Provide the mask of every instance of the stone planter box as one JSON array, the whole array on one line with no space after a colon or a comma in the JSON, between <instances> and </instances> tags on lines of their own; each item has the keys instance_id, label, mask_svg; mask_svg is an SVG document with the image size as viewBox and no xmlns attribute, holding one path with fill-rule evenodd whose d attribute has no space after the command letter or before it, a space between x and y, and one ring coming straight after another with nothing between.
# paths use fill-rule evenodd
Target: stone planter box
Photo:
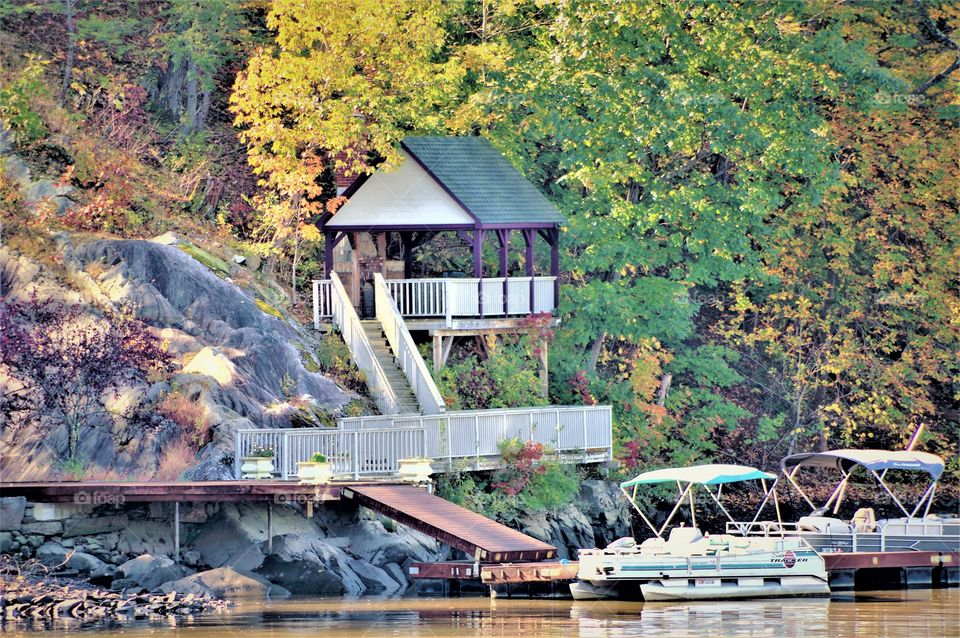
<instances>
[{"instance_id":1,"label":"stone planter box","mask_svg":"<svg viewBox=\"0 0 960 638\"><path fill-rule=\"evenodd\" d=\"M297 462L298 474L301 483L318 484L327 484L331 482L333 475L332 464L329 462L317 462L309 461L307 462Z\"/></svg>"},{"instance_id":2,"label":"stone planter box","mask_svg":"<svg viewBox=\"0 0 960 638\"><path fill-rule=\"evenodd\" d=\"M399 473L401 480L416 483L421 483L428 482L433 470L431 466L432 459L426 458L407 458L398 460L399 466Z\"/></svg>"},{"instance_id":3,"label":"stone planter box","mask_svg":"<svg viewBox=\"0 0 960 638\"><path fill-rule=\"evenodd\" d=\"M271 479L274 470L273 457L242 457L241 473L243 479Z\"/></svg>"}]
</instances>

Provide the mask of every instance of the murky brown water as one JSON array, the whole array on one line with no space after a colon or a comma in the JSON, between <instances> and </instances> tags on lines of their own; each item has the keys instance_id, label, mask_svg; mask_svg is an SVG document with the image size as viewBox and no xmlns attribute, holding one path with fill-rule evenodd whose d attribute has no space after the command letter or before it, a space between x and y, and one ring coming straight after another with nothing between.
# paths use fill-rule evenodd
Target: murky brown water
<instances>
[{"instance_id":1,"label":"murky brown water","mask_svg":"<svg viewBox=\"0 0 960 638\"><path fill-rule=\"evenodd\" d=\"M143 637L159 634L229 638L267 636L282 638L413 636L436 638L486 636L531 638L537 636L593 637L646 637L667 638L727 636L731 637L932 638L960 636L960 589L841 593L830 598L676 604L672 603L578 602L567 601L470 598L443 599L425 598L375 599L298 599L268 603L244 603L227 612L193 619L180 619L159 623L130 622L122 625L89 627L65 624L46 629L46 633L70 633L87 630L106 636ZM8 626L3 631L20 633L25 628Z\"/></svg>"}]
</instances>

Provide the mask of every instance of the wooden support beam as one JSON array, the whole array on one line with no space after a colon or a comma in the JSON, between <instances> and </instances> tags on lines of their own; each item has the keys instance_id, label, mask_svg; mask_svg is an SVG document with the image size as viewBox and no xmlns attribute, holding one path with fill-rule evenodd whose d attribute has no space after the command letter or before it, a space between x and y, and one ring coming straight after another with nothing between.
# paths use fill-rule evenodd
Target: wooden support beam
<instances>
[{"instance_id":1,"label":"wooden support beam","mask_svg":"<svg viewBox=\"0 0 960 638\"><path fill-rule=\"evenodd\" d=\"M334 246L335 248L334 237L335 233L328 231L324 231L324 279L330 279L330 274L333 270L334 260Z\"/></svg>"},{"instance_id":2,"label":"wooden support beam","mask_svg":"<svg viewBox=\"0 0 960 638\"><path fill-rule=\"evenodd\" d=\"M358 311L360 307L360 269L359 260L361 240L359 232L352 232L348 235L351 249L351 265L352 269L350 291L351 302Z\"/></svg>"},{"instance_id":3,"label":"wooden support beam","mask_svg":"<svg viewBox=\"0 0 960 638\"><path fill-rule=\"evenodd\" d=\"M472 253L473 253L473 277L481 279L478 283L478 308L480 317L484 317L483 298L482 292L483 290L483 271L482 250L483 246L484 230L478 228L473 231Z\"/></svg>"},{"instance_id":4,"label":"wooden support beam","mask_svg":"<svg viewBox=\"0 0 960 638\"><path fill-rule=\"evenodd\" d=\"M180 563L180 504L179 501L174 503L174 521L173 525L174 537L174 560L176 563Z\"/></svg>"},{"instance_id":5,"label":"wooden support beam","mask_svg":"<svg viewBox=\"0 0 960 638\"><path fill-rule=\"evenodd\" d=\"M273 553L273 532L272 509L272 502L268 500L267 505L267 532L268 540L267 538L268 553Z\"/></svg>"},{"instance_id":6,"label":"wooden support beam","mask_svg":"<svg viewBox=\"0 0 960 638\"><path fill-rule=\"evenodd\" d=\"M442 346L443 338L439 335L435 334L432 336L433 354L433 365L434 371L439 371L443 365L442 350Z\"/></svg>"},{"instance_id":7,"label":"wooden support beam","mask_svg":"<svg viewBox=\"0 0 960 638\"><path fill-rule=\"evenodd\" d=\"M441 368L446 365L449 358L451 352L454 339L454 336L443 337L443 345L440 363Z\"/></svg>"}]
</instances>

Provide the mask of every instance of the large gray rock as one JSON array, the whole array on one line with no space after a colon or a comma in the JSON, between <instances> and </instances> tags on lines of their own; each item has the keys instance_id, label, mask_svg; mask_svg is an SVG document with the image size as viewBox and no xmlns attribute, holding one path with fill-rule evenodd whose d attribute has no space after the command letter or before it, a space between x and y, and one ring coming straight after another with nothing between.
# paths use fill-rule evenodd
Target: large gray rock
<instances>
[{"instance_id":1,"label":"large gray rock","mask_svg":"<svg viewBox=\"0 0 960 638\"><path fill-rule=\"evenodd\" d=\"M588 518L593 528L596 546L605 547L615 540L632 534L630 508L616 483L602 480L586 480L581 483L577 504L578 509Z\"/></svg>"},{"instance_id":2,"label":"large gray rock","mask_svg":"<svg viewBox=\"0 0 960 638\"><path fill-rule=\"evenodd\" d=\"M123 563L117 568L115 574L119 578L132 581L139 586L147 590L155 589L165 582L177 580L190 574L192 571L180 565L175 564L173 560L165 556L154 556L146 554Z\"/></svg>"},{"instance_id":3,"label":"large gray rock","mask_svg":"<svg viewBox=\"0 0 960 638\"><path fill-rule=\"evenodd\" d=\"M221 567L188 576L177 580L165 583L159 588L165 593L174 592L233 599L240 598L251 598L268 599L287 598L291 595L289 591L254 574L240 572L230 567Z\"/></svg>"},{"instance_id":4,"label":"large gray rock","mask_svg":"<svg viewBox=\"0 0 960 638\"><path fill-rule=\"evenodd\" d=\"M268 554L257 572L272 582L279 583L294 593L303 594L330 595L394 594L406 586L405 578L402 583L395 580L383 569L348 554L342 549L316 538L304 538L294 534L273 537L273 552Z\"/></svg>"},{"instance_id":5,"label":"large gray rock","mask_svg":"<svg viewBox=\"0 0 960 638\"><path fill-rule=\"evenodd\" d=\"M0 530L7 531L19 531L24 517L26 503L26 499L21 496L16 497L4 497L0 498Z\"/></svg>"},{"instance_id":6,"label":"large gray rock","mask_svg":"<svg viewBox=\"0 0 960 638\"><path fill-rule=\"evenodd\" d=\"M98 578L111 575L113 571L113 567L108 565L104 562L92 555L80 551L76 551L68 558L65 568L75 570L81 574L90 578Z\"/></svg>"}]
</instances>

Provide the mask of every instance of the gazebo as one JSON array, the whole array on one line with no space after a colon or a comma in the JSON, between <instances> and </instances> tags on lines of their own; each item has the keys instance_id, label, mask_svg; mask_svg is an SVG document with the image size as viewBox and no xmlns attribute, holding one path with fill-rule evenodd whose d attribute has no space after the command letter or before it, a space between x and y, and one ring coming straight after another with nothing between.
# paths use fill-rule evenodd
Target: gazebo
<instances>
[{"instance_id":1,"label":"gazebo","mask_svg":"<svg viewBox=\"0 0 960 638\"><path fill-rule=\"evenodd\" d=\"M403 281L411 282L424 281L411 279L411 253L419 244L444 231L454 232L472 251L472 280L455 279L458 290L446 297L448 323L455 295L460 307L452 309L455 316L480 318L514 316L554 310L557 298L558 254L559 232L566 221L553 204L483 137L411 136L401 143L402 162L391 170L380 170L358 179L342 194L349 199L335 214L327 214L318 224L325 238L325 276L336 269L340 277L349 278L349 292L355 307L361 307L361 287L378 272L388 279L398 280L398 267L391 270L387 254L388 235L395 232L403 245ZM414 299L423 286L394 284L393 289L404 316L427 317L425 299ZM509 277L508 267L511 239L515 231L522 237L525 253L525 277ZM496 240L499 254L499 277L484 277L483 246L492 237ZM549 277L538 277L535 271L537 237L542 238L550 250ZM350 262L335 265L335 249L346 238L349 244ZM471 285L475 299L464 295Z\"/></svg>"}]
</instances>

